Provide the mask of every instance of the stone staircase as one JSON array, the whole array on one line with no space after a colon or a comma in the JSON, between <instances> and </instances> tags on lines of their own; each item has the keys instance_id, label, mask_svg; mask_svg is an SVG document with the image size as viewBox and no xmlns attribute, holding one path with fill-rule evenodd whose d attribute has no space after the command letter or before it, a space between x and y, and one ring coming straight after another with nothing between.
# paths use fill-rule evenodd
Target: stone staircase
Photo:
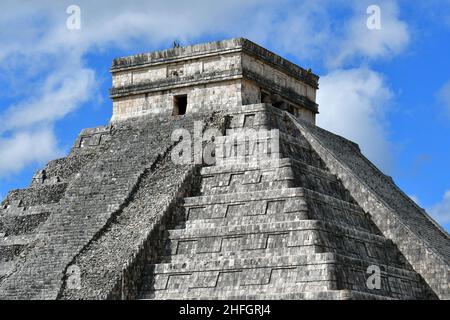
<instances>
[{"instance_id":1,"label":"stone staircase","mask_svg":"<svg viewBox=\"0 0 450 320\"><path fill-rule=\"evenodd\" d=\"M40 180L34 178L30 188L11 191L0 208L0 287L0 298L9 299L57 299L64 280L65 269L79 252L86 248L86 244L91 243L93 238L98 238L104 228L128 201L145 170L154 166L171 145L171 133L174 127L190 127L195 122L189 116L177 119L144 119L125 121L114 126L113 130L97 129L83 130L68 157L48 163ZM92 153L96 153L97 157L83 160ZM116 262L122 267L124 261Z\"/></svg>"},{"instance_id":2,"label":"stone staircase","mask_svg":"<svg viewBox=\"0 0 450 320\"><path fill-rule=\"evenodd\" d=\"M139 298L144 299L394 299L420 299L433 297L431 290L406 261L393 243L382 235L365 212L356 203L337 178L332 175L308 143L279 110L255 107L246 107L231 114L230 128L279 129L280 146L269 159L260 157L262 148L256 150L249 147L238 157L229 157L233 151L226 136L217 139L218 148L216 165L202 168L200 194L184 199L184 209L186 221L173 230L167 231L163 240L166 245L165 255L145 266ZM366 283L368 276L367 270L373 264L381 269L381 289L369 289ZM270 139L267 135L253 142L270 145ZM251 158L258 161L245 161Z\"/></svg>"}]
</instances>

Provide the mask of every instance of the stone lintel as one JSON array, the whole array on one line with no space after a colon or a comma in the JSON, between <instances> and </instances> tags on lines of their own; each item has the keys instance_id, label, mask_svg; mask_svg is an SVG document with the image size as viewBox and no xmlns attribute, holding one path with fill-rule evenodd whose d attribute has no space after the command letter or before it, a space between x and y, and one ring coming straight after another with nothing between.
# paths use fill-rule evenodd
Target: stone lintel
<instances>
[{"instance_id":1,"label":"stone lintel","mask_svg":"<svg viewBox=\"0 0 450 320\"><path fill-rule=\"evenodd\" d=\"M317 89L319 76L291 62L245 38L234 38L226 40L199 44L169 49L114 59L110 71L113 73L120 71L176 62L192 59L205 58L210 56L219 55L235 52L243 52L258 59L262 60L283 72L300 79L306 83Z\"/></svg>"},{"instance_id":2,"label":"stone lintel","mask_svg":"<svg viewBox=\"0 0 450 320\"><path fill-rule=\"evenodd\" d=\"M126 86L111 88L110 91L110 96L112 99L126 96L160 91L177 88L192 86L196 86L222 81L240 79L242 78L242 72L239 70L226 70L224 71L218 72L212 75L210 74L204 75L200 74L196 76L191 76L180 78L170 78L157 81L150 81Z\"/></svg>"}]
</instances>

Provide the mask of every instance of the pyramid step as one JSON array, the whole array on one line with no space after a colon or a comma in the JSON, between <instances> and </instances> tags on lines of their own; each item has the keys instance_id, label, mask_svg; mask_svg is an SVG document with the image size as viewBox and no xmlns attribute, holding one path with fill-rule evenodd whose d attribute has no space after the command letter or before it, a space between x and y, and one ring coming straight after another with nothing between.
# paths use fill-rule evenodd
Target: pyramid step
<instances>
[{"instance_id":1,"label":"pyramid step","mask_svg":"<svg viewBox=\"0 0 450 320\"><path fill-rule=\"evenodd\" d=\"M17 217L22 217L26 218L31 217L31 218L36 215L46 214L47 213L52 212L57 209L57 205L53 204L39 205L26 207L18 206L19 203L16 202L14 206L14 204L0 208L0 217L1 219Z\"/></svg>"},{"instance_id":2,"label":"pyramid step","mask_svg":"<svg viewBox=\"0 0 450 320\"><path fill-rule=\"evenodd\" d=\"M0 232L0 244L6 236L26 236L30 234L35 233L37 228L43 224L48 218L50 214L44 211L38 212L34 210L25 210L20 214L9 214L1 217Z\"/></svg>"},{"instance_id":3,"label":"pyramid step","mask_svg":"<svg viewBox=\"0 0 450 320\"><path fill-rule=\"evenodd\" d=\"M250 163L246 162L234 163L229 165L223 166L218 165L206 167L203 167L200 171L200 175L203 176L216 175L226 173L232 173L241 171L262 170L272 170L274 169L288 167L292 165L292 159L288 158L281 158L279 159L270 159L262 161L257 163L251 162Z\"/></svg>"},{"instance_id":4,"label":"pyramid step","mask_svg":"<svg viewBox=\"0 0 450 320\"><path fill-rule=\"evenodd\" d=\"M192 228L171 230L167 230L170 246L170 254L174 255L181 254L219 253L253 250L261 250L273 248L298 248L302 253L306 250L317 252L333 252L353 256L358 256L377 264L388 264L403 267L406 262L400 258L394 245L384 237L367 232L344 226L316 220L293 221L257 224L236 225L213 228Z\"/></svg>"},{"instance_id":5,"label":"pyramid step","mask_svg":"<svg viewBox=\"0 0 450 320\"><path fill-rule=\"evenodd\" d=\"M288 189L276 190L268 190L245 192L240 193L209 195L190 197L184 198L184 206L190 207L191 206L200 206L210 204L232 203L238 201L250 201L283 198L301 197L304 196L305 192L303 188L286 188Z\"/></svg>"},{"instance_id":6,"label":"pyramid step","mask_svg":"<svg viewBox=\"0 0 450 320\"><path fill-rule=\"evenodd\" d=\"M305 292L329 292L334 285L332 281L314 281L310 282L306 282L300 282L293 284L279 283L275 285L253 285L234 287L233 286L216 288L215 287L207 288L170 289L166 290L148 290L141 292L141 299L171 300L194 299L204 299L208 300L215 299L223 299L228 300L233 299L243 299L240 297L248 297L244 300L255 299L263 299L272 295L273 299L282 299L281 297L286 296L301 295L298 297L306 297ZM309 295L312 299L313 295Z\"/></svg>"},{"instance_id":7,"label":"pyramid step","mask_svg":"<svg viewBox=\"0 0 450 320\"><path fill-rule=\"evenodd\" d=\"M297 285L275 288L268 286L260 289L254 288L246 288L226 290L220 289L199 288L187 290L173 290L147 291L141 293L140 299L165 300L392 300L396 299L409 300L417 300L417 297L409 295L404 295L393 297L393 293L377 294L375 289L372 293L353 290L327 290L326 286L318 284L297 284ZM311 290L307 292L301 290L307 288Z\"/></svg>"},{"instance_id":8,"label":"pyramid step","mask_svg":"<svg viewBox=\"0 0 450 320\"><path fill-rule=\"evenodd\" d=\"M242 181L247 179L246 174L242 173L235 174L230 174L226 179L226 185L210 186L216 182L205 182L200 189L201 194L205 195L214 194L223 194L245 192L265 190L276 190L294 187L295 185L293 179L288 178L286 179L282 179L270 177L270 173L266 174L256 175L257 177L254 182L247 183ZM252 176L251 180L252 179L256 176ZM205 178L206 181L209 179Z\"/></svg>"},{"instance_id":9,"label":"pyramid step","mask_svg":"<svg viewBox=\"0 0 450 320\"><path fill-rule=\"evenodd\" d=\"M250 249L248 250L242 249L238 251L205 252L198 253L189 253L169 255L161 258L162 263L181 263L192 260L205 261L225 259L264 258L274 256L304 255L308 255L321 252L319 246L311 245L307 245L300 247L272 247L260 249Z\"/></svg>"},{"instance_id":10,"label":"pyramid step","mask_svg":"<svg viewBox=\"0 0 450 320\"><path fill-rule=\"evenodd\" d=\"M323 161L318 155L311 147L304 137L300 135L295 136L280 131L280 150L283 156L299 160L312 166L322 169L326 170L327 167Z\"/></svg>"},{"instance_id":11,"label":"pyramid step","mask_svg":"<svg viewBox=\"0 0 450 320\"><path fill-rule=\"evenodd\" d=\"M182 291L185 296L191 292L199 290L209 292L220 290L219 292L247 290L243 292L286 292L290 285L300 291L315 291L336 289L340 287L373 293L373 289L367 288L367 268L372 265L369 262L340 255L327 253L323 254L283 256L273 257L237 259L225 259L214 261L191 261L183 263L160 264L149 267L144 278L143 292L147 294L155 292L154 298L164 299L165 292L173 292ZM381 287L376 290L377 294L402 298L407 297L423 298L423 289L420 283L420 278L415 272L388 266L380 266L381 272ZM158 292L162 292L161 296Z\"/></svg>"},{"instance_id":12,"label":"pyramid step","mask_svg":"<svg viewBox=\"0 0 450 320\"><path fill-rule=\"evenodd\" d=\"M284 167L282 168L275 168L263 170L256 169L250 170L245 170L206 175L202 175L202 181L200 191L203 195L214 194L219 194L256 191L262 190L287 188L294 187L294 176L291 167Z\"/></svg>"},{"instance_id":13,"label":"pyramid step","mask_svg":"<svg viewBox=\"0 0 450 320\"><path fill-rule=\"evenodd\" d=\"M178 300L261 300L391 300L392 298L385 296L355 291L345 290L312 291L310 292L301 292L297 289L294 290L276 293L261 293L259 294L243 290L239 293L235 291L225 292L217 290L213 292L192 294L194 292L180 293L179 291L169 292L165 292L163 299L161 294L159 298L155 298L156 295L152 292L141 295L141 299L155 299Z\"/></svg>"},{"instance_id":14,"label":"pyramid step","mask_svg":"<svg viewBox=\"0 0 450 320\"><path fill-rule=\"evenodd\" d=\"M216 146L215 158L217 163L229 162L242 161L242 158L248 158L253 160L262 161L272 158L272 159L281 157L279 150L279 130L268 130L264 129L258 130L244 128L244 129L227 130L226 135L216 137L214 142Z\"/></svg>"},{"instance_id":15,"label":"pyramid step","mask_svg":"<svg viewBox=\"0 0 450 320\"><path fill-rule=\"evenodd\" d=\"M375 291L382 292L388 292L391 297L402 299L428 299L430 291L423 280L413 269L408 266L401 267L390 265L377 264L359 257L354 257L338 254L337 253L336 258L338 266L338 276L341 280L341 286L349 289L373 292L374 290L368 290L366 282L364 283L372 272L369 272L369 268L378 267L380 272L381 279L380 288Z\"/></svg>"},{"instance_id":16,"label":"pyramid step","mask_svg":"<svg viewBox=\"0 0 450 320\"><path fill-rule=\"evenodd\" d=\"M244 286L261 286L269 284L274 287L282 287L289 283L306 283L319 282L326 285L326 289L331 289L335 286L334 260L332 255L321 254L318 255L276 256L260 258L230 259L224 259L213 261L191 261L182 263L160 264L149 266L144 277L143 291L199 288L209 288L234 289Z\"/></svg>"},{"instance_id":17,"label":"pyramid step","mask_svg":"<svg viewBox=\"0 0 450 320\"><path fill-rule=\"evenodd\" d=\"M227 225L211 228L207 228L200 225L196 225L192 228L168 230L168 239L173 240L194 239L203 238L226 237L253 234L275 233L290 234L293 236L293 231L322 231L338 235L342 234L359 240L363 240L383 244L387 241L384 237L367 232L358 230L342 225L332 224L328 222L317 220L296 220L292 221L284 221L264 223L245 224L235 225Z\"/></svg>"},{"instance_id":18,"label":"pyramid step","mask_svg":"<svg viewBox=\"0 0 450 320\"><path fill-rule=\"evenodd\" d=\"M295 207L284 208L285 212L291 212L304 209L306 204L306 199L313 199L324 202L334 207L342 207L346 209L359 212L363 212L359 206L353 203L336 198L311 190L299 187L295 188L289 188L273 190L266 190L236 193L207 195L192 197L188 197L184 198L184 208L198 207L202 208L211 205L222 205L227 206L240 203L259 201L286 200L295 200Z\"/></svg>"},{"instance_id":19,"label":"pyramid step","mask_svg":"<svg viewBox=\"0 0 450 320\"><path fill-rule=\"evenodd\" d=\"M235 270L244 269L263 268L283 267L288 266L292 267L296 266L313 265L322 265L336 262L336 255L331 253L313 253L315 254L300 255L296 255L257 257L247 257L235 259L222 259L201 261L199 260L192 260L176 263L165 263L155 264L147 266L147 273L162 274L173 274L177 273L184 274L189 274L195 272L214 271L221 272L227 270Z\"/></svg>"},{"instance_id":20,"label":"pyramid step","mask_svg":"<svg viewBox=\"0 0 450 320\"><path fill-rule=\"evenodd\" d=\"M237 217L263 215L272 215L303 211L307 210L307 204L303 192L291 192L296 189L288 188L290 189L283 189L267 191L257 191L241 193L213 195L209 196L203 196L192 198L185 198L184 206L188 220L207 219Z\"/></svg>"},{"instance_id":21,"label":"pyramid step","mask_svg":"<svg viewBox=\"0 0 450 320\"><path fill-rule=\"evenodd\" d=\"M272 223L247 224L243 225L226 225L218 227L206 228L198 225L194 228L178 229L168 230L168 238L172 240L199 238L209 237L232 236L260 233L276 233L280 232L287 233L291 231L304 230L317 230L322 227L321 222L317 220L299 220L297 221L284 221Z\"/></svg>"},{"instance_id":22,"label":"pyramid step","mask_svg":"<svg viewBox=\"0 0 450 320\"><path fill-rule=\"evenodd\" d=\"M310 218L345 224L361 230L366 230L373 233L379 233L379 232L361 208L356 205L306 189L300 188L289 188L289 189L258 191L230 194L212 195L189 198L185 198L184 208L186 212L187 221L202 220L208 220L225 219L250 216L269 216L282 215L294 213L300 214L307 211Z\"/></svg>"},{"instance_id":23,"label":"pyramid step","mask_svg":"<svg viewBox=\"0 0 450 320\"><path fill-rule=\"evenodd\" d=\"M227 166L215 166L202 169L202 181L201 192L204 194L217 194L254 191L259 190L287 188L297 186L309 189L341 199L345 201L353 201L348 193L335 176L327 171L314 167L302 162L291 159L281 159L277 164L273 161L264 163L264 165L243 163L239 163Z\"/></svg>"},{"instance_id":24,"label":"pyramid step","mask_svg":"<svg viewBox=\"0 0 450 320\"><path fill-rule=\"evenodd\" d=\"M234 166L242 164L248 164L252 166L256 166L262 163L270 162L275 163L281 159L286 158L280 153L261 153L254 155L247 155L243 156L237 155L225 157L216 154L215 161L216 159L215 166L218 167L227 167Z\"/></svg>"},{"instance_id":25,"label":"pyramid step","mask_svg":"<svg viewBox=\"0 0 450 320\"><path fill-rule=\"evenodd\" d=\"M351 244L344 248L333 245L316 244L304 243L300 245L288 247L285 242L281 241L277 238L273 237L265 241L255 241L258 245L253 244L249 245L249 241L244 243L232 242L233 238L228 242L224 242L222 246L214 248L205 244L199 243L189 246L184 243L173 249L173 251L170 255L162 256L160 261L164 263L180 263L191 260L207 261L211 260L230 259L253 258L261 258L279 255L303 255L326 252L340 254L355 258L360 257L374 265L382 265L387 264L390 266L410 271L413 269L403 261L399 260L395 254L389 253L386 251L392 251L393 247L383 251L383 247L377 247L378 251L369 245L365 245L373 252L369 256L366 252L350 251Z\"/></svg>"},{"instance_id":26,"label":"pyramid step","mask_svg":"<svg viewBox=\"0 0 450 320\"><path fill-rule=\"evenodd\" d=\"M294 173L295 180L295 184L300 187L307 189L348 202L355 203L349 192L344 187L337 177L329 172L309 165L302 162L293 160L293 164L292 169Z\"/></svg>"},{"instance_id":27,"label":"pyramid step","mask_svg":"<svg viewBox=\"0 0 450 320\"><path fill-rule=\"evenodd\" d=\"M185 228L189 229L194 228L214 228L226 226L247 225L251 224L272 223L291 221L299 221L308 219L307 210L303 211L267 215L266 214L260 215L233 216L222 218L198 219L190 220L186 221Z\"/></svg>"},{"instance_id":28,"label":"pyramid step","mask_svg":"<svg viewBox=\"0 0 450 320\"><path fill-rule=\"evenodd\" d=\"M302 211L274 214L262 214L238 216L232 216L221 218L199 219L195 219L186 221L184 227L186 229L193 229L200 228L204 229L236 226L241 225L246 225L269 224L284 222L293 222L305 220L320 220L326 223L335 223L341 225L341 226L350 228L365 232L373 233L370 228L365 228L362 226L340 221L332 221L321 219L310 219L311 212L307 210Z\"/></svg>"},{"instance_id":29,"label":"pyramid step","mask_svg":"<svg viewBox=\"0 0 450 320\"><path fill-rule=\"evenodd\" d=\"M234 252L242 250L254 250L265 249L273 247L281 248L290 246L303 247L309 247L314 245L319 242L317 232L311 231L306 231L302 233L296 232L280 232L254 233L235 235L220 235L212 237L186 238L181 238L170 241L170 254L177 254L210 253L219 252Z\"/></svg>"}]
</instances>

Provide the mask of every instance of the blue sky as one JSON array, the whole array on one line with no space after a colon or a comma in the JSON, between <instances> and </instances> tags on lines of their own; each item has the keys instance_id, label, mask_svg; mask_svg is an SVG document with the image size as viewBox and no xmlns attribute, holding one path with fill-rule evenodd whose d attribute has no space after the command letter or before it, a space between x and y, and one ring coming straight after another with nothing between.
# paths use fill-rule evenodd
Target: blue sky
<instances>
[{"instance_id":1,"label":"blue sky","mask_svg":"<svg viewBox=\"0 0 450 320\"><path fill-rule=\"evenodd\" d=\"M450 223L450 1L331 1L327 0L293 1L286 0L176 1L44 1L2 1L0 13L0 143L0 198L5 197L9 189L26 187L35 171L52 159L65 156L81 129L106 124L111 116L111 102L107 94L111 83L109 68L114 57L168 48L174 40L187 44L244 36L321 75L318 99L320 106L319 125L359 143L364 153L387 174L391 175L399 186L449 231ZM81 28L73 31L67 28L67 7L74 4L80 7ZM370 30L367 26L369 4L380 7L380 29Z\"/></svg>"}]
</instances>

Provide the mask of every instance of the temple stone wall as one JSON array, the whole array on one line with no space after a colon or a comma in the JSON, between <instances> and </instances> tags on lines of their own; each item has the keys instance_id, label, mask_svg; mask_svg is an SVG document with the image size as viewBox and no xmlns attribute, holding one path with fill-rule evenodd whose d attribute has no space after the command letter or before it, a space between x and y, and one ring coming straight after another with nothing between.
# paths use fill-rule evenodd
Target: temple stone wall
<instances>
[{"instance_id":1,"label":"temple stone wall","mask_svg":"<svg viewBox=\"0 0 450 320\"><path fill-rule=\"evenodd\" d=\"M194 113L205 113L223 108L228 105L241 105L241 84L236 81L230 80L228 81L209 83L192 87L173 88L164 92L154 92L123 97L119 98L114 102L113 109L114 108L112 121L118 121L146 115L171 116L174 108L174 100L176 96L183 95L187 95L187 114Z\"/></svg>"},{"instance_id":2,"label":"temple stone wall","mask_svg":"<svg viewBox=\"0 0 450 320\"><path fill-rule=\"evenodd\" d=\"M292 76L283 72L267 63L261 61L261 60L251 56L247 54L242 54L242 68L255 72L259 76L268 80L281 87L283 87L291 90L299 95L305 96L312 101L316 101L316 88L303 82Z\"/></svg>"},{"instance_id":3,"label":"temple stone wall","mask_svg":"<svg viewBox=\"0 0 450 320\"><path fill-rule=\"evenodd\" d=\"M113 122L148 114L169 115L174 107L173 95L188 94L188 105L187 112L207 112L213 108L228 105L238 106L263 102L261 91L265 92L273 102L284 105L288 111L313 123L317 112L316 95L318 77L261 47L241 38L206 44L201 46L198 45L117 59L111 68L113 83L110 93L113 100ZM166 59L159 57L168 55Z\"/></svg>"},{"instance_id":4,"label":"temple stone wall","mask_svg":"<svg viewBox=\"0 0 450 320\"><path fill-rule=\"evenodd\" d=\"M246 105L260 103L261 101L261 91L260 87L253 82L247 80L243 80L241 89L242 93L242 105Z\"/></svg>"},{"instance_id":5,"label":"temple stone wall","mask_svg":"<svg viewBox=\"0 0 450 320\"><path fill-rule=\"evenodd\" d=\"M148 82L153 82L177 78L184 78L194 77L202 74L204 75L213 74L227 70L240 70L241 61L240 63L241 56L237 53L228 53L221 55L208 56L204 57L200 56L194 59L183 60L170 63L158 64L140 68L115 72L112 75L113 87L132 85Z\"/></svg>"}]
</instances>

